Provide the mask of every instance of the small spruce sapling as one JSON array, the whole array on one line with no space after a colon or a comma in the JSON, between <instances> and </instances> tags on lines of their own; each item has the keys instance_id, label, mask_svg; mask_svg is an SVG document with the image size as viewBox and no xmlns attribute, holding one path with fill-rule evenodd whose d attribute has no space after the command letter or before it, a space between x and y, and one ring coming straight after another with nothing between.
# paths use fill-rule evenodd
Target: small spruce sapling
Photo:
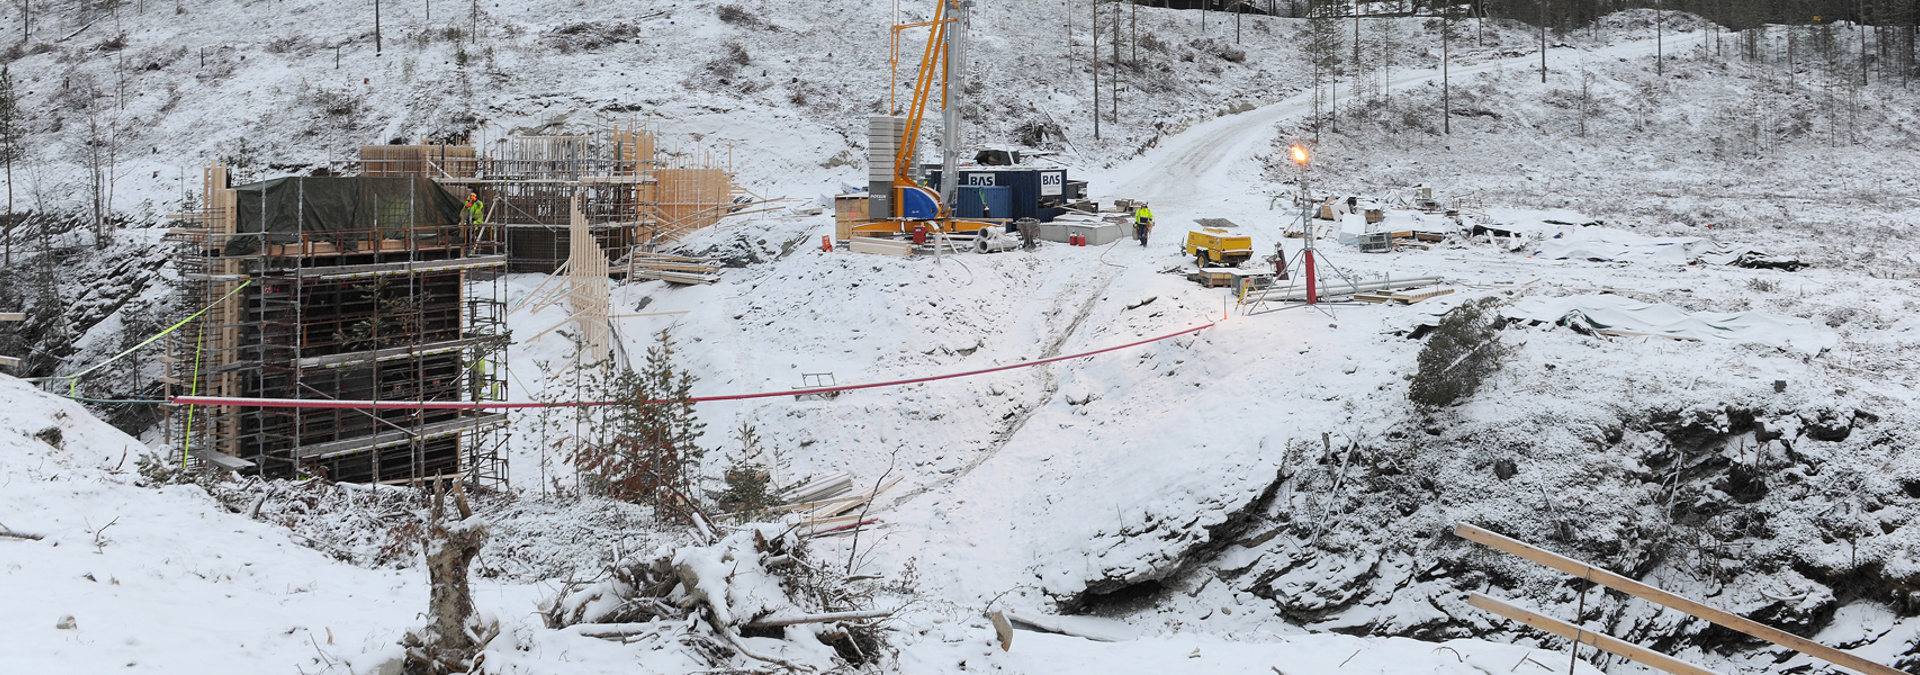
<instances>
[{"instance_id":1,"label":"small spruce sapling","mask_svg":"<svg viewBox=\"0 0 1920 675\"><path fill-rule=\"evenodd\" d=\"M723 475L725 488L713 496L720 510L733 514L744 522L764 519L770 509L779 503L773 492L768 468L759 460L763 455L760 437L750 421L742 420L734 433L741 446L738 456L733 457Z\"/></svg>"}]
</instances>

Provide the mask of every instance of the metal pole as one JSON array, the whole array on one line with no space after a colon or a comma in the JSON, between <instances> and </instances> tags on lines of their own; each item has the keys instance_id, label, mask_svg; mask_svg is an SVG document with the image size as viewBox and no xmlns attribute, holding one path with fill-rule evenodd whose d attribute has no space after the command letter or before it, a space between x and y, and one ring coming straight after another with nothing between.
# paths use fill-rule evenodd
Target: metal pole
<instances>
[{"instance_id":1,"label":"metal pole","mask_svg":"<svg viewBox=\"0 0 1920 675\"><path fill-rule=\"evenodd\" d=\"M940 193L941 202L952 209L958 185L957 166L962 136L959 105L956 100L964 89L966 75L967 37L973 0L942 0L951 3L953 24L946 28L947 53L946 84L942 115L943 132L942 147L943 160Z\"/></svg>"},{"instance_id":2,"label":"metal pole","mask_svg":"<svg viewBox=\"0 0 1920 675\"><path fill-rule=\"evenodd\" d=\"M1311 197L1309 178L1310 166L1309 162L1302 162L1302 202L1303 256L1307 302L1310 306L1318 303L1315 255L1316 245L1312 222L1311 209L1313 201Z\"/></svg>"}]
</instances>

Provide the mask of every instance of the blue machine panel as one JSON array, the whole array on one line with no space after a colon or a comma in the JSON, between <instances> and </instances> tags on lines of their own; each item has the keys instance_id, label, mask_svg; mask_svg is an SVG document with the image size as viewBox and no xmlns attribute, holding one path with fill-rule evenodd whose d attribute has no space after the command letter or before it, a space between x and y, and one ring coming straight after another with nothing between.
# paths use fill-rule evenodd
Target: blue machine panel
<instances>
[{"instance_id":1,"label":"blue machine panel","mask_svg":"<svg viewBox=\"0 0 1920 675\"><path fill-rule=\"evenodd\" d=\"M937 193L926 188L916 187L909 187L900 189L902 201L900 211L903 217L910 219L931 219L939 217L939 202Z\"/></svg>"},{"instance_id":2,"label":"blue machine panel","mask_svg":"<svg viewBox=\"0 0 1920 675\"><path fill-rule=\"evenodd\" d=\"M1014 218L1014 190L1010 187L993 187L961 185L957 196L956 213L960 218Z\"/></svg>"}]
</instances>

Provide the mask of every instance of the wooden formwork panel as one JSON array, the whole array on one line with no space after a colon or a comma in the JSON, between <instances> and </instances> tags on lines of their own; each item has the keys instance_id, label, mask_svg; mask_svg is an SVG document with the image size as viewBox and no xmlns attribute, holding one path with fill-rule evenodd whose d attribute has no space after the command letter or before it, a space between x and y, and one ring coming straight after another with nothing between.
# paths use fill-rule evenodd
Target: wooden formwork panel
<instances>
[{"instance_id":1,"label":"wooden formwork panel","mask_svg":"<svg viewBox=\"0 0 1920 675\"><path fill-rule=\"evenodd\" d=\"M423 176L431 178L466 178L476 175L478 164L477 150L470 146L444 145L367 145L360 148L363 175L396 177L405 176Z\"/></svg>"}]
</instances>

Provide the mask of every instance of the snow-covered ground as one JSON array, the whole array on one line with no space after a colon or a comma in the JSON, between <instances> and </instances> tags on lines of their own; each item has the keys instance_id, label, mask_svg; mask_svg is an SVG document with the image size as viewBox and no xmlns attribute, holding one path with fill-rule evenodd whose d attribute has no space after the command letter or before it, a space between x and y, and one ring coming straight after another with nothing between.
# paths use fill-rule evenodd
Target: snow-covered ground
<instances>
[{"instance_id":1,"label":"snow-covered ground","mask_svg":"<svg viewBox=\"0 0 1920 675\"><path fill-rule=\"evenodd\" d=\"M1098 142L1086 117L1086 40L1062 38L1057 3L982 3L977 131L1002 144L1051 122L1065 137L1042 141L1102 198L1148 198L1161 221L1152 244L905 259L819 251L831 217L787 211L727 221L682 246L754 260L707 288L633 282L614 289L618 312L685 314L617 319L622 344L637 355L670 326L703 395L796 389L811 372L848 384L970 370L1087 351L1214 323L1197 334L1057 364L806 400L779 398L701 405L716 475L743 420L756 426L782 484L841 470L865 484L897 475L861 537L815 540L822 553L901 584L881 600L914 604L893 622L897 672L1407 672L1501 672L1566 658L1563 644L1465 606L1465 591L1482 590L1627 638L1727 671L1809 665L1640 602L1579 590L1563 577L1478 549L1445 533L1472 521L1895 664L1920 648L1911 592L1920 587L1920 462L1913 453L1915 312L1914 94L1890 82L1860 90L1845 139L1817 68L1794 73L1704 51L1702 30L1666 35L1667 75L1655 78L1644 22L1628 14L1549 52L1550 82L1541 85L1526 30L1489 23L1486 41L1456 41L1452 135L1438 134L1432 26L1406 19L1390 97L1347 108L1314 139L1292 21L1248 18L1241 61L1218 14L1203 37L1197 13L1141 9L1146 64ZM578 132L637 117L689 142L734 146L744 181L762 194L812 198L861 181L860 118L880 106L885 15L866 3L741 3L750 21L706 3L638 3L613 22L604 7L537 2L487 10L476 25L460 6L387 8L384 53L375 57L363 13L316 2L120 11L128 46L102 52L89 31L11 63L27 101L46 105L34 135L44 180L28 196L52 205L79 179L57 143L88 115L122 115L134 146L123 187L139 223L171 207L181 170L248 145L259 172L302 169L370 141L471 130L483 143L513 132ZM0 649L42 669L201 668L210 652L230 671L372 672L425 609L425 584L404 536L347 515L355 490L299 502L269 488L256 518L224 488L134 486L139 443L88 418L84 410L0 377L0 522L46 540L0 540L0 597L27 599L0 619ZM1240 313L1223 290L1195 286L1175 245L1196 218L1229 218L1263 255L1285 239L1296 172L1280 151L1290 142L1310 142L1315 190L1375 197L1422 182L1522 241L1452 241L1377 255L1327 243L1323 260L1356 279L1440 275L1456 293L1412 306L1352 305ZM610 643L545 628L532 612L558 581L676 541L633 510L549 493L573 485L534 412L516 417L511 460L518 501L487 502L497 538L476 564L479 603L505 630L488 661L504 672L686 672L708 668L691 654ZM1505 366L1463 406L1422 412L1406 401L1423 326L1454 305L1493 296L1510 317ZM1140 637L1112 644L1022 631L1003 653L982 613L989 605L1024 612L1078 611L1124 620ZM510 386L518 400L575 395L567 337L557 332L512 347ZM1610 336L1528 321L1576 307L1595 320L1716 339ZM1752 250L1812 263L1800 272L1737 267L1701 252ZM74 81L108 92L123 61L133 94L75 108ZM566 318L560 307L511 316L515 335L532 336ZM93 353L118 345L116 302L101 301ZM68 34L86 22L54 9L40 35ZM166 285L142 283L121 296L163 303ZM534 291L539 276L513 276L510 301ZM728 42L742 45L750 64L728 61Z\"/></svg>"}]
</instances>

